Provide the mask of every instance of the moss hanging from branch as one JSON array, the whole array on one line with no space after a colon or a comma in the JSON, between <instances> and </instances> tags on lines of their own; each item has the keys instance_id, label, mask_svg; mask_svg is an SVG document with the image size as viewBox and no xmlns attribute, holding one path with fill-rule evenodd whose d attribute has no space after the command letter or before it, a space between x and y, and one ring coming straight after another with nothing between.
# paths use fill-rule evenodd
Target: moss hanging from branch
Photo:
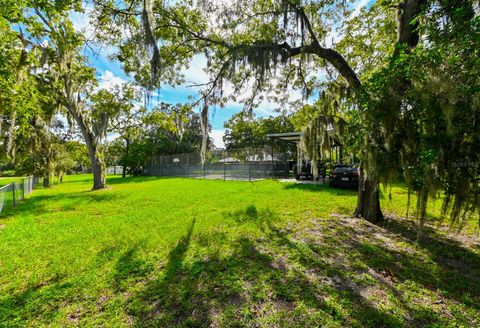
<instances>
[{"instance_id":1,"label":"moss hanging from branch","mask_svg":"<svg viewBox=\"0 0 480 328\"><path fill-rule=\"evenodd\" d=\"M145 40L145 44L147 48L151 54L151 59L150 63L151 67L151 77L152 75L151 88L155 84L158 78L159 74L158 74L160 67L160 54L158 46L156 40L154 23L153 8L154 0L144 0L143 3L142 20L144 32Z\"/></svg>"},{"instance_id":2,"label":"moss hanging from branch","mask_svg":"<svg viewBox=\"0 0 480 328\"><path fill-rule=\"evenodd\" d=\"M302 159L304 156L302 147L300 142L298 142L297 145L297 167L300 168L302 167Z\"/></svg>"},{"instance_id":3,"label":"moss hanging from branch","mask_svg":"<svg viewBox=\"0 0 480 328\"><path fill-rule=\"evenodd\" d=\"M319 115L306 126L303 130L303 134L299 146L301 152L304 153L307 158L312 161L312 168L314 177L318 176L318 170L317 161L322 159L323 152L329 150L331 146L330 142L331 134L328 129L333 125L331 120L324 115Z\"/></svg>"},{"instance_id":4,"label":"moss hanging from branch","mask_svg":"<svg viewBox=\"0 0 480 328\"><path fill-rule=\"evenodd\" d=\"M308 20L303 8L288 0L282 0L280 4L280 15L283 15L283 23L285 31L289 28L295 30L294 34L293 41L283 40L283 43L277 43L271 40L256 40L253 44L235 45L228 45L229 49L229 53L232 59L228 78L233 78L237 67L249 66L254 68L257 76L257 81L260 85L264 84L267 74L271 72L275 72L278 66L287 64L288 60L292 60L292 47L295 47L296 40L301 40L301 46L306 44L305 40L315 38L307 28ZM312 59L311 55L299 52L301 64L308 64ZM292 45L288 44L291 41Z\"/></svg>"},{"instance_id":5,"label":"moss hanging from branch","mask_svg":"<svg viewBox=\"0 0 480 328\"><path fill-rule=\"evenodd\" d=\"M208 104L206 100L205 100L201 111L200 118L201 127L202 135L202 142L201 146L200 155L202 167L203 167L205 163L207 150L208 136Z\"/></svg>"},{"instance_id":6,"label":"moss hanging from branch","mask_svg":"<svg viewBox=\"0 0 480 328\"><path fill-rule=\"evenodd\" d=\"M318 160L322 160L324 152L328 152L332 148L331 140L341 140L345 130L347 123L342 116L341 105L341 99L345 98L348 88L341 86L332 86L328 93L324 91L320 95L320 103L319 114L304 128L299 146L307 158L312 161L312 168L314 176L318 176L318 168L317 164Z\"/></svg>"}]
</instances>

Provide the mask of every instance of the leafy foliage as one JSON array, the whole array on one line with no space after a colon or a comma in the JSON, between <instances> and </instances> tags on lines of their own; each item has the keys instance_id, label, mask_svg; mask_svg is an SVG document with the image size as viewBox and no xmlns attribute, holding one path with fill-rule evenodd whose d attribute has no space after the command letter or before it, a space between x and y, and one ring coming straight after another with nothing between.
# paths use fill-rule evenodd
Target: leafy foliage
<instances>
[{"instance_id":1,"label":"leafy foliage","mask_svg":"<svg viewBox=\"0 0 480 328\"><path fill-rule=\"evenodd\" d=\"M375 134L372 139L375 143L375 155L374 163L376 172L386 181L391 181L397 177L399 172L403 173L409 188L418 193L417 214L422 222L429 196L435 200L439 191L443 191L445 195L443 208L457 227L461 227L463 222L471 216L478 216L479 204L478 142L480 134L477 122L479 113L480 81L477 74L480 69L477 50L480 43L478 36L479 22L472 14L465 16L472 4L459 2L455 10L451 11L446 7L431 8L418 18L422 25L422 33L429 42L422 43L413 51L400 50L400 55L392 59L387 66L374 73L366 85L367 94L364 99L364 121ZM449 23L442 25L437 24L439 19L446 19ZM399 86L404 89L401 96L394 87Z\"/></svg>"},{"instance_id":2,"label":"leafy foliage","mask_svg":"<svg viewBox=\"0 0 480 328\"><path fill-rule=\"evenodd\" d=\"M253 148L261 147L265 145L272 145L281 151L293 150L292 146L280 141L273 141L268 138L267 134L294 132L294 128L291 122L293 116L289 116L282 114L275 117L257 118L244 112L239 112L231 117L231 118L223 124L226 129L224 139L225 145L227 149L246 148L252 147Z\"/></svg>"},{"instance_id":3,"label":"leafy foliage","mask_svg":"<svg viewBox=\"0 0 480 328\"><path fill-rule=\"evenodd\" d=\"M120 136L113 141L106 145L106 160L109 165L121 165L127 168L127 171L132 174L141 174L143 168L146 160L151 156L169 154L188 153L199 152L202 142L202 134L199 115L192 110L190 106L180 104L174 105L162 103L157 106L147 113L142 113L142 117L137 117L138 123L125 130L120 131ZM210 139L207 146L211 147Z\"/></svg>"}]
</instances>

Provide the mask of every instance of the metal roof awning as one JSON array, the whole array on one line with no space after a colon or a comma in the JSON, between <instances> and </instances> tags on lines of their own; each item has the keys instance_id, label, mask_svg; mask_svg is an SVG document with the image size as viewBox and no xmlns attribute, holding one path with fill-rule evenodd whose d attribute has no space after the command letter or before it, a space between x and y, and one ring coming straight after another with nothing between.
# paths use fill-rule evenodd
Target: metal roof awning
<instances>
[{"instance_id":1,"label":"metal roof awning","mask_svg":"<svg viewBox=\"0 0 480 328\"><path fill-rule=\"evenodd\" d=\"M287 133L283 133L267 134L266 136L271 139L276 139L285 141L290 142L299 142L303 133L301 132L289 132Z\"/></svg>"}]
</instances>

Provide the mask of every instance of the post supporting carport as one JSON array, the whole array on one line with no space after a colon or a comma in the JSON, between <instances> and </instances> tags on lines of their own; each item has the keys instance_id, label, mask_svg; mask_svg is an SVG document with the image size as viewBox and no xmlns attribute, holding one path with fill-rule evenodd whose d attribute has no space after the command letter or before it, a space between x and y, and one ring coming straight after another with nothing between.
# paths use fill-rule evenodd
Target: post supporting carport
<instances>
[{"instance_id":1,"label":"post supporting carport","mask_svg":"<svg viewBox=\"0 0 480 328\"><path fill-rule=\"evenodd\" d=\"M272 140L280 140L286 143L297 143L297 148L303 133L301 132L289 132L287 133L283 133L267 134L267 137ZM285 149L284 154L284 160L285 172L284 172L287 178L289 175L289 167L287 159L287 153ZM272 170L274 173L275 177L277 176L275 166L275 162L273 158L273 146L272 147ZM272 144L273 145L273 141Z\"/></svg>"}]
</instances>

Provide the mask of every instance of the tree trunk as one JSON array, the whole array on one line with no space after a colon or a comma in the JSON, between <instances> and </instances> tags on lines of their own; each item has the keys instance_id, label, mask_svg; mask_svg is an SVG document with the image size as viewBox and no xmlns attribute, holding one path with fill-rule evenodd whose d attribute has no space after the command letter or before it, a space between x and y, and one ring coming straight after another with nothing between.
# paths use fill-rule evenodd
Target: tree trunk
<instances>
[{"instance_id":1,"label":"tree trunk","mask_svg":"<svg viewBox=\"0 0 480 328\"><path fill-rule=\"evenodd\" d=\"M53 176L52 171L50 157L50 152L48 149L44 151L47 154L43 163L44 167L46 170L46 172L44 174L43 183L43 187L45 188L49 188L52 186L53 182L51 178Z\"/></svg>"},{"instance_id":2,"label":"tree trunk","mask_svg":"<svg viewBox=\"0 0 480 328\"><path fill-rule=\"evenodd\" d=\"M417 242L418 242L422 240L424 233L425 218L426 217L422 216L418 219L417 234L416 233Z\"/></svg>"},{"instance_id":3,"label":"tree trunk","mask_svg":"<svg viewBox=\"0 0 480 328\"><path fill-rule=\"evenodd\" d=\"M10 125L7 134L6 143L5 141L6 147L5 152L9 158L11 163L15 163L15 145L14 147L15 142L16 128L16 123L17 113L15 109L16 105L12 105L13 110L10 117Z\"/></svg>"},{"instance_id":4,"label":"tree trunk","mask_svg":"<svg viewBox=\"0 0 480 328\"><path fill-rule=\"evenodd\" d=\"M126 144L125 157L128 158L129 152L129 146L130 142L129 138L126 138L125 140ZM123 165L122 170L122 178L125 178L126 176L126 165Z\"/></svg>"},{"instance_id":5,"label":"tree trunk","mask_svg":"<svg viewBox=\"0 0 480 328\"><path fill-rule=\"evenodd\" d=\"M91 162L92 172L94 180L94 185L92 190L104 189L106 188L106 184L105 165L102 158L97 139L89 128L83 116L78 112L78 107L71 105L67 107L67 108L74 118L80 129L80 131L83 137L88 150L89 156Z\"/></svg>"},{"instance_id":6,"label":"tree trunk","mask_svg":"<svg viewBox=\"0 0 480 328\"><path fill-rule=\"evenodd\" d=\"M92 189L93 190L105 189L106 188L106 184L105 165L98 153L97 147L93 147L96 149L92 152L89 152L90 156L91 163L93 176L94 180L94 185Z\"/></svg>"},{"instance_id":7,"label":"tree trunk","mask_svg":"<svg viewBox=\"0 0 480 328\"><path fill-rule=\"evenodd\" d=\"M357 203L357 207L354 213L355 217L363 218L372 223L377 223L383 220L383 215L380 207L379 192L379 181L374 176L370 176L366 174L363 162L362 160L360 167L359 185Z\"/></svg>"},{"instance_id":8,"label":"tree trunk","mask_svg":"<svg viewBox=\"0 0 480 328\"><path fill-rule=\"evenodd\" d=\"M44 175L43 182L43 187L46 188L50 188L51 186L50 176L48 173L45 177Z\"/></svg>"},{"instance_id":9,"label":"tree trunk","mask_svg":"<svg viewBox=\"0 0 480 328\"><path fill-rule=\"evenodd\" d=\"M417 226L417 242L418 242L423 238L425 222L426 212L426 207L428 199L428 190L424 187L418 192L417 193L417 217L418 221Z\"/></svg>"},{"instance_id":10,"label":"tree trunk","mask_svg":"<svg viewBox=\"0 0 480 328\"><path fill-rule=\"evenodd\" d=\"M16 105L16 101L13 101L11 108L12 111L10 117L10 124L7 135L8 135L5 146L6 153L10 158L10 162L13 163L15 162L16 150L15 144L16 126L17 116ZM28 54L26 49L28 44L22 37L21 40L23 46L17 67L16 86L22 86L24 67L28 64L27 59Z\"/></svg>"}]
</instances>

